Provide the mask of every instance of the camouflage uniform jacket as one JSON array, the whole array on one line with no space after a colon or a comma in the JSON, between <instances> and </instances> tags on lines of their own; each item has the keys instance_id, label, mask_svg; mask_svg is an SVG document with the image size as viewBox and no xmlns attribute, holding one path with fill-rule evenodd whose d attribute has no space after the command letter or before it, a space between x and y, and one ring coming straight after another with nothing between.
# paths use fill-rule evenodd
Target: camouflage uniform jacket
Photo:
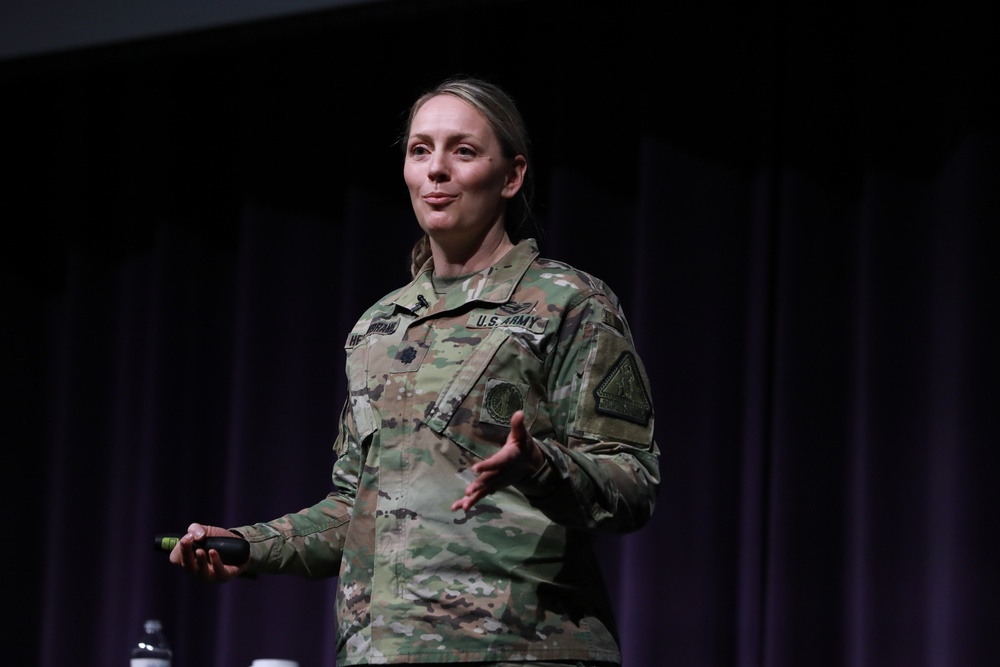
<instances>
[{"instance_id":1,"label":"camouflage uniform jacket","mask_svg":"<svg viewBox=\"0 0 1000 667\"><path fill-rule=\"evenodd\" d=\"M660 474L648 380L616 297L602 282L567 265L539 258L536 242L527 239L490 268L455 280L443 295L435 293L430 262L412 283L388 295L364 313L346 342L349 395L341 419L331 493L316 505L273 521L235 529L251 540L251 571L292 573L310 577L337 576L338 665L574 659L621 662L614 616L590 542L594 531L627 532L639 528L652 513ZM547 461L533 477L484 498L467 513L449 509L472 477L469 467L505 444L512 412L524 408L525 424Z\"/></svg>"}]
</instances>

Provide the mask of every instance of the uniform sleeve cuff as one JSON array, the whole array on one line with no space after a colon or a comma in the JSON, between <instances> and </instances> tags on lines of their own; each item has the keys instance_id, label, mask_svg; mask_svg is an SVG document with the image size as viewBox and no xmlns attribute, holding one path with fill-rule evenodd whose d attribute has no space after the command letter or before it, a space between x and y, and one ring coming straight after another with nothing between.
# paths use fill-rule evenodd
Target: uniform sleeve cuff
<instances>
[{"instance_id":1,"label":"uniform sleeve cuff","mask_svg":"<svg viewBox=\"0 0 1000 667\"><path fill-rule=\"evenodd\" d=\"M552 464L551 457L551 453L545 444L536 439L534 441L541 452L543 457L543 463L539 469L534 472L531 476L513 485L526 496L531 497L536 497L545 495L551 491L551 482L557 475L557 468Z\"/></svg>"}]
</instances>

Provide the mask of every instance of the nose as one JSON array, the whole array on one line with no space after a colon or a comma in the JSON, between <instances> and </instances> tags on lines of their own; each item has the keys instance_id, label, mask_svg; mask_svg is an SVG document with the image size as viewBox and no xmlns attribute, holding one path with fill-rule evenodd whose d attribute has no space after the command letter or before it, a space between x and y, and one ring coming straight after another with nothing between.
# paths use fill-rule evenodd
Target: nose
<instances>
[{"instance_id":1,"label":"nose","mask_svg":"<svg viewBox=\"0 0 1000 667\"><path fill-rule=\"evenodd\" d=\"M442 182L448 180L450 171L447 161L447 155L442 151L437 151L432 154L428 167L428 176L431 181L436 182Z\"/></svg>"}]
</instances>

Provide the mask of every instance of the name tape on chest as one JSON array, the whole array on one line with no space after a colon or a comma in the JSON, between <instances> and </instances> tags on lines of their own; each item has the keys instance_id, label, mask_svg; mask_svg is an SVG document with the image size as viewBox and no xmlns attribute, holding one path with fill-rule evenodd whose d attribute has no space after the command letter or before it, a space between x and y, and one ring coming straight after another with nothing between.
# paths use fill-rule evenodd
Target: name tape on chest
<instances>
[{"instance_id":1,"label":"name tape on chest","mask_svg":"<svg viewBox=\"0 0 1000 667\"><path fill-rule=\"evenodd\" d=\"M524 330L539 334L544 333L547 322L547 318L529 314L472 313L468 319L465 326L472 329L493 328L507 328Z\"/></svg>"},{"instance_id":2,"label":"name tape on chest","mask_svg":"<svg viewBox=\"0 0 1000 667\"><path fill-rule=\"evenodd\" d=\"M367 335L391 335L395 333L399 326L399 319L394 320L378 320L371 322L365 331L352 331L349 335L345 347L349 349L356 347Z\"/></svg>"}]
</instances>

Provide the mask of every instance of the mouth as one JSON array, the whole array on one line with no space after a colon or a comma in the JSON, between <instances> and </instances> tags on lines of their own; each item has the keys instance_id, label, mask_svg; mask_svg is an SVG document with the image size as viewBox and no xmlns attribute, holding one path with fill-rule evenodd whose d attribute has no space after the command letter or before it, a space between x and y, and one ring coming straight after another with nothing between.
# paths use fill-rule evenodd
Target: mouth
<instances>
[{"instance_id":1,"label":"mouth","mask_svg":"<svg viewBox=\"0 0 1000 667\"><path fill-rule=\"evenodd\" d=\"M441 206L449 203L457 198L457 196L445 193L437 192L433 192L422 195L422 199L428 204L432 206Z\"/></svg>"}]
</instances>

